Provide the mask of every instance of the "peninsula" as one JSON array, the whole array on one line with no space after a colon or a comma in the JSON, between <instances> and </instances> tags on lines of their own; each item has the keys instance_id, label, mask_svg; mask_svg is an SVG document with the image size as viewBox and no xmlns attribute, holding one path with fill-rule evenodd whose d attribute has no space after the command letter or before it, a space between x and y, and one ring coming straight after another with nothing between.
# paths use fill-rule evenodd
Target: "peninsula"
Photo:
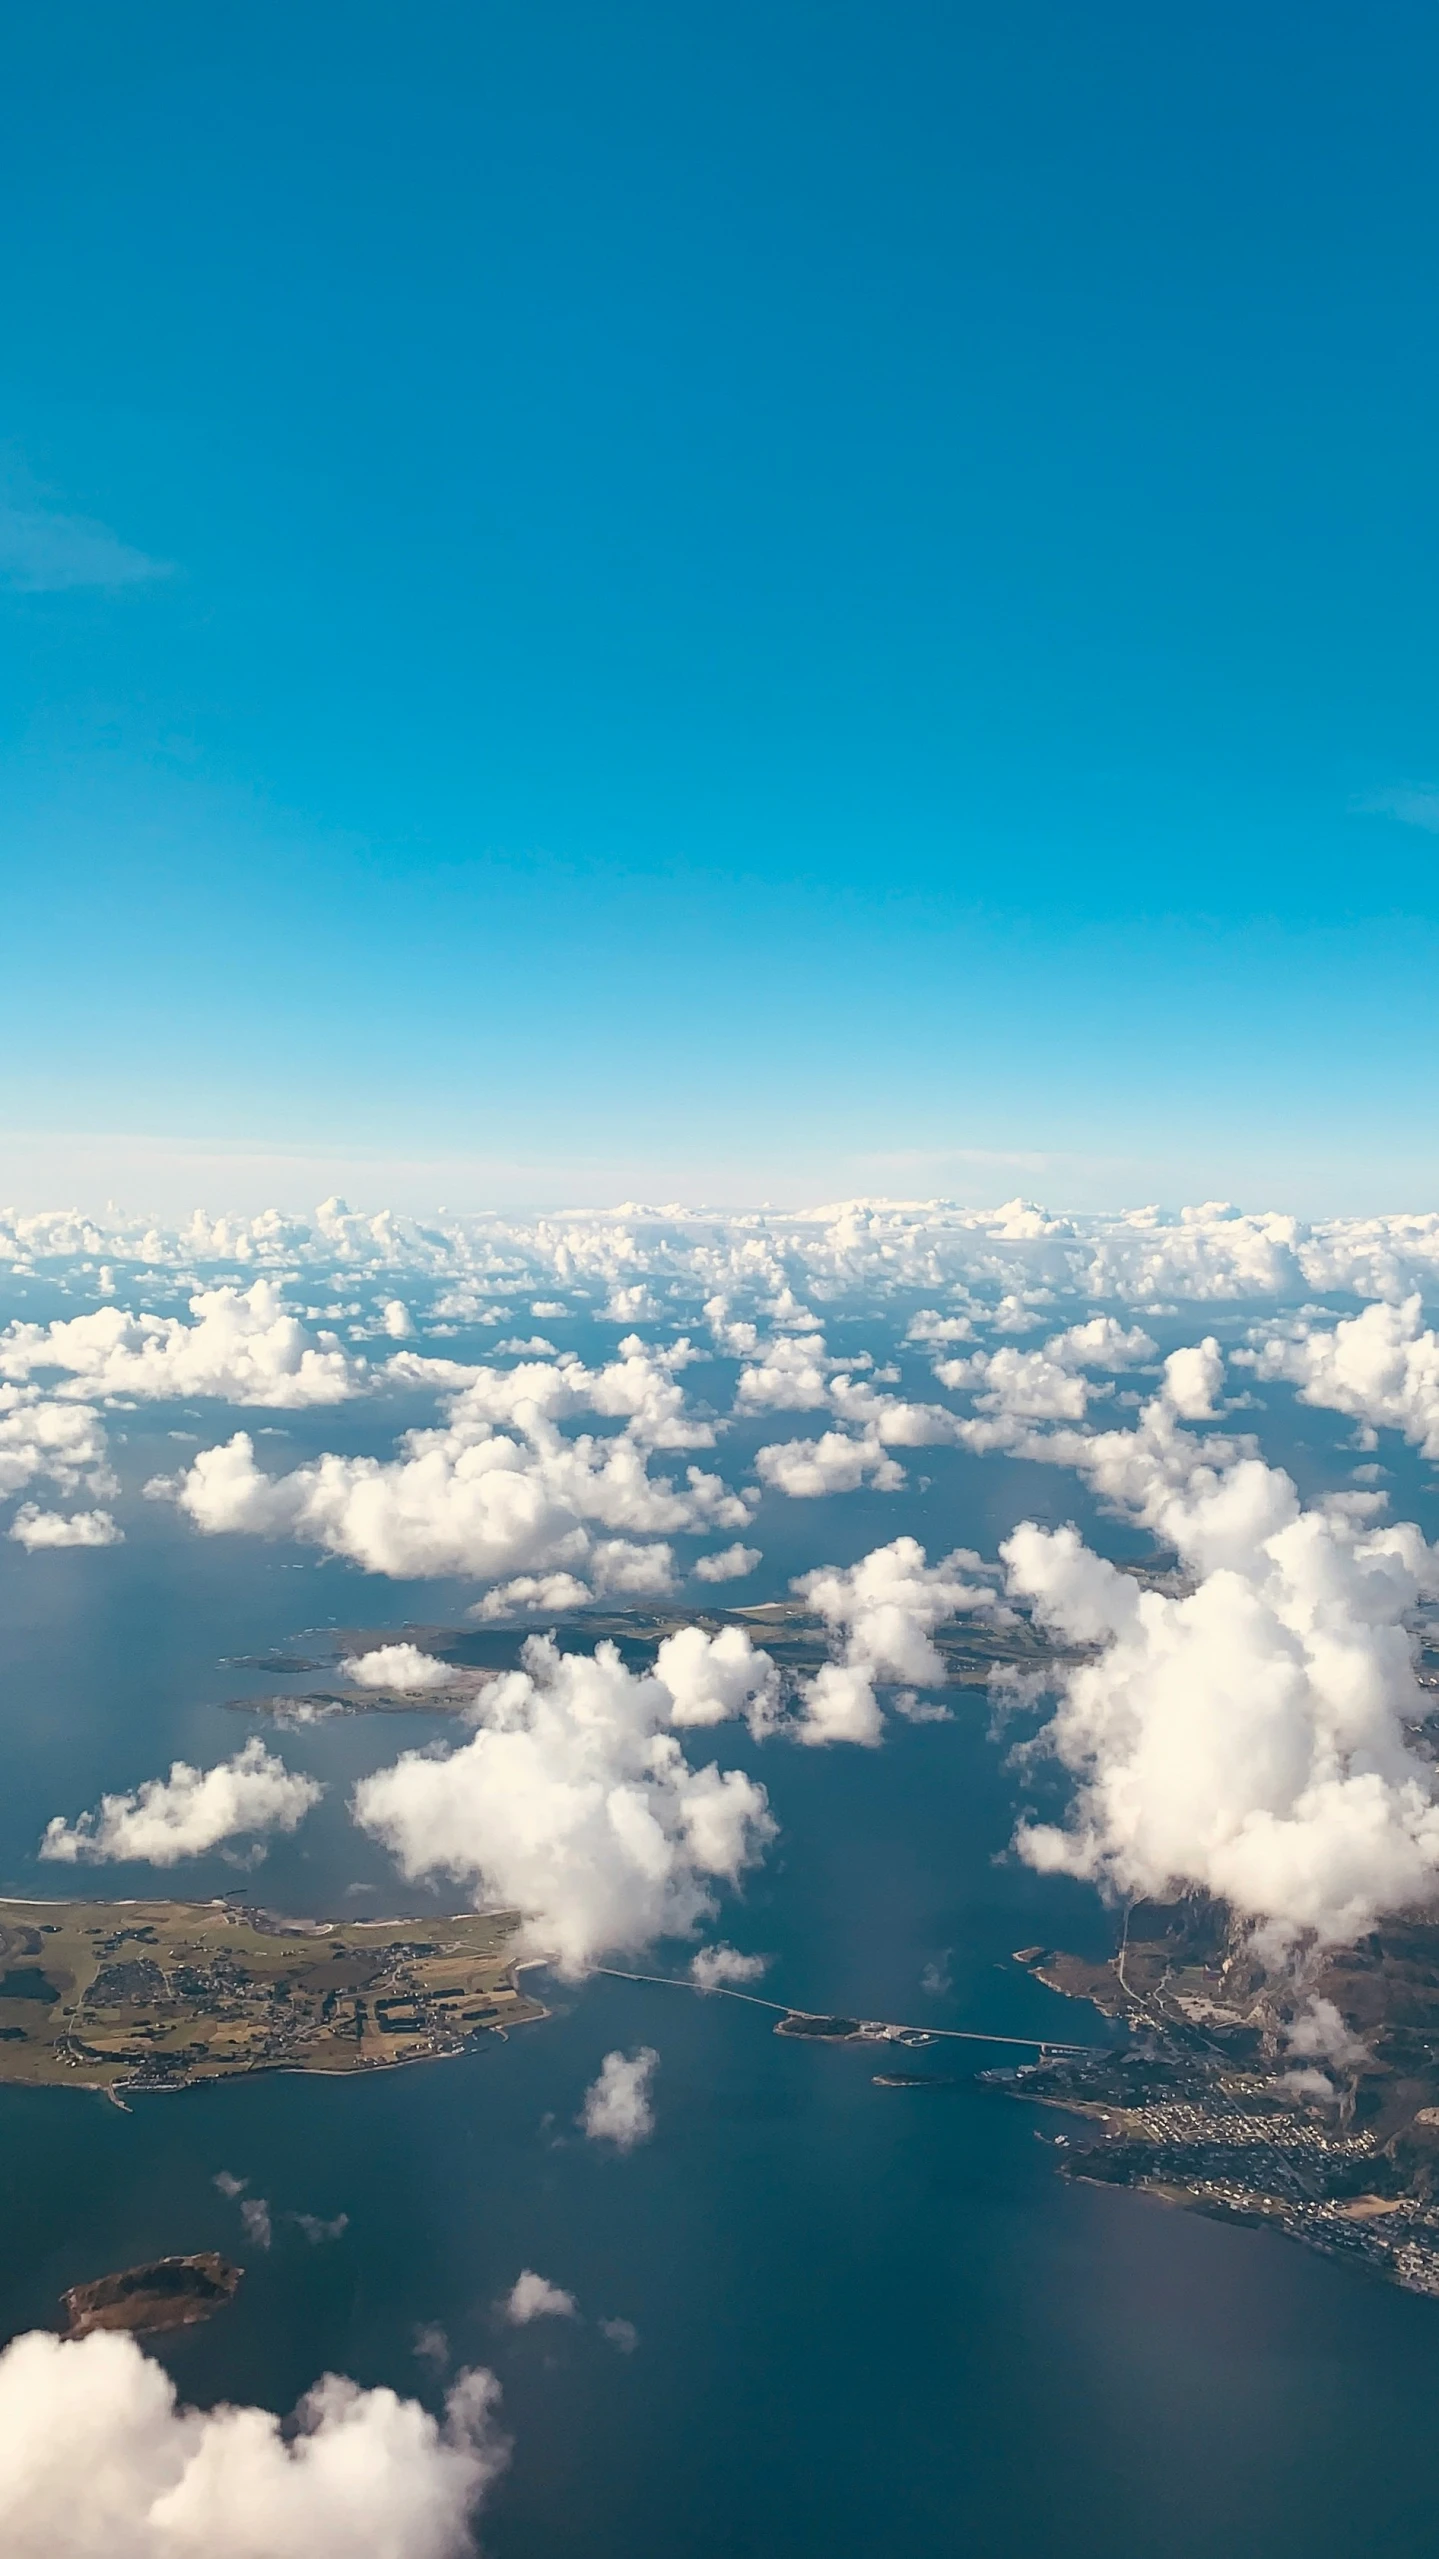
<instances>
[{"instance_id":1,"label":"peninsula","mask_svg":"<svg viewBox=\"0 0 1439 2559\"><path fill-rule=\"evenodd\" d=\"M515 1913L470 1913L418 1921L300 1922L229 1902L0 1902L0 2082L88 2086L113 2091L171 2090L196 2082L277 2067L348 2075L458 2052L492 2034L546 2012L517 1988L513 1970L518 1922Z\"/></svg>"},{"instance_id":2,"label":"peninsula","mask_svg":"<svg viewBox=\"0 0 1439 2559\"><path fill-rule=\"evenodd\" d=\"M1032 1946L1015 1957L1051 1988L1091 2002L1116 2024L1116 2041L1085 2053L1049 2051L1034 2062L982 2074L989 2085L1077 2116L1085 2129L1055 2136L1061 2174L1131 2188L1211 2215L1271 2229L1412 2289L1439 2296L1439 1922L1425 1912L1395 1916L1352 1947L1309 1950L1295 1971L1276 1981L1255 1954L1252 1931L1222 1904L1198 1893L1173 1903L1136 1903L1127 1915L1120 1947L1106 1964Z\"/></svg>"}]
</instances>

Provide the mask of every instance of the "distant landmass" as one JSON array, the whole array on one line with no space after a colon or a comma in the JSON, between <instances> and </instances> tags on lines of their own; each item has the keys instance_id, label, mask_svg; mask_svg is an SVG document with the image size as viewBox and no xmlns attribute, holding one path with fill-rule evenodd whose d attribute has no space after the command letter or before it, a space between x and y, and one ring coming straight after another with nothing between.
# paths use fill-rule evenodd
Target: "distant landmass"
<instances>
[{"instance_id":1,"label":"distant landmass","mask_svg":"<svg viewBox=\"0 0 1439 2559\"><path fill-rule=\"evenodd\" d=\"M1124 2029L1122 2043L1084 2055L1043 2055L1037 2063L982 2074L988 2085L1076 2114L1103 2129L1087 2138L1058 2137L1063 2172L1089 2181L1126 2185L1219 2217L1273 2229L1419 2291L1439 2296L1439 1922L1422 1914L1399 1915L1351 1947L1311 1950L1299 1979L1277 1984L1254 1955L1249 1928L1220 1903L1197 1894L1174 1903L1137 1903L1128 1914L1121 1948L1105 1965L1034 1946L1015 1958L1064 1995L1089 2000Z\"/></svg>"},{"instance_id":2,"label":"distant landmass","mask_svg":"<svg viewBox=\"0 0 1439 2559\"><path fill-rule=\"evenodd\" d=\"M299 1922L226 1902L0 1902L0 2082L83 2085L117 2091L176 2089L192 2082L278 2067L345 2075L453 2053L546 2011L519 1991L513 1974L517 1915L468 1913L425 1921Z\"/></svg>"}]
</instances>

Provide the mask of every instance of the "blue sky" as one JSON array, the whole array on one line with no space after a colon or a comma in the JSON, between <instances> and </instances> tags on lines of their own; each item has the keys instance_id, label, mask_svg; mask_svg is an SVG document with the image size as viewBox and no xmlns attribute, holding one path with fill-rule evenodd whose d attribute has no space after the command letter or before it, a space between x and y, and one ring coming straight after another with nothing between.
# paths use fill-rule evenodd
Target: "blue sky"
<instances>
[{"instance_id":1,"label":"blue sky","mask_svg":"<svg viewBox=\"0 0 1439 2559\"><path fill-rule=\"evenodd\" d=\"M854 1189L1093 1205L1216 1194L1318 1210L1427 1204L1432 1193L1439 834L1434 133L1439 25L1420 7L881 6L874 0L687 6L74 6L61 1L11 31L0 182L9 258L0 331L0 792L7 943L0 1190L39 1200L309 1200L316 1186L456 1206L625 1196L815 1199Z\"/></svg>"}]
</instances>

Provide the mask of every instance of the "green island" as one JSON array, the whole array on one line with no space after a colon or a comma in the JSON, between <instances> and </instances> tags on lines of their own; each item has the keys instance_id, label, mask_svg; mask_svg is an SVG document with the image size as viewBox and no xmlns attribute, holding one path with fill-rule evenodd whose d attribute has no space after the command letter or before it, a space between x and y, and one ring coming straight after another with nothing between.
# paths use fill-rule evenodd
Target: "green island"
<instances>
[{"instance_id":1,"label":"green island","mask_svg":"<svg viewBox=\"0 0 1439 2559\"><path fill-rule=\"evenodd\" d=\"M112 2091L165 2090L267 2068L350 2074L458 2053L492 2034L547 2013L519 1990L514 1975L518 1919L514 1913L470 1913L415 1921L298 1922L234 1902L0 1902L0 2083L84 2086Z\"/></svg>"},{"instance_id":2,"label":"green island","mask_svg":"<svg viewBox=\"0 0 1439 2559\"><path fill-rule=\"evenodd\" d=\"M1220 1903L1199 1893L1172 1903L1140 1902L1128 1912L1121 1947L1106 1964L1034 1946L1014 1958L1056 1991L1092 2002L1119 2029L1115 2042L1081 2053L1048 2051L1033 2063L981 2074L987 2085L1078 2117L1091 2129L1054 2136L1061 2173L1090 2182L1133 2187L1165 2202L1280 2233L1413 2290L1439 2296L1439 1922L1423 1912L1394 1916L1351 1947L1309 1949L1295 1974L1277 1982L1255 1955L1251 1928Z\"/></svg>"}]
</instances>

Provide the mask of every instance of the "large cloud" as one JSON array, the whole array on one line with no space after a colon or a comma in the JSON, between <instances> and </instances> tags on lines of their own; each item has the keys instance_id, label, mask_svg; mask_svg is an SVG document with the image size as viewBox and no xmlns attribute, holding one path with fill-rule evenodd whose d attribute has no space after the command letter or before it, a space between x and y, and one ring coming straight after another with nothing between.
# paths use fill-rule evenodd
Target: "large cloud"
<instances>
[{"instance_id":1,"label":"large cloud","mask_svg":"<svg viewBox=\"0 0 1439 2559\"><path fill-rule=\"evenodd\" d=\"M1161 1894L1175 1885L1202 1885L1284 1937L1305 1931L1339 1942L1367 1929L1379 1912L1430 1898L1439 1884L1439 1813L1430 1766L1409 1748L1404 1725L1424 1715L1405 1620L1421 1595L1439 1586L1436 1558L1413 1527L1366 1528L1344 1515L1301 1510L1289 1477L1249 1459L1223 1475L1202 1466L1163 1499L1164 1526L1197 1584L1184 1596L1144 1589L1082 1543L1076 1530L1021 1526L1002 1548L1011 1591L1060 1635L1100 1647L1098 1658L1067 1671L1046 1741L1079 1783L1067 1822L1023 1827L1017 1842L1031 1864L1103 1881L1121 1894Z\"/></svg>"},{"instance_id":2,"label":"large cloud","mask_svg":"<svg viewBox=\"0 0 1439 2559\"><path fill-rule=\"evenodd\" d=\"M462 2374L449 2394L442 2424L415 2402L328 2374L302 2402L293 2433L266 2409L222 2405L206 2412L180 2406L170 2377L125 2334L97 2332L73 2344L36 2331L14 2340L0 2357L0 2540L8 2559L263 2559L457 2559L474 2548L469 2528L483 2494L504 2463L506 2449L496 2424L497 2382L483 2370Z\"/></svg>"},{"instance_id":3,"label":"large cloud","mask_svg":"<svg viewBox=\"0 0 1439 2559\"><path fill-rule=\"evenodd\" d=\"M743 1701L734 1658L727 1652L708 1670L692 1651L667 1657L678 1687L627 1670L612 1645L601 1644L593 1655L562 1655L548 1639L531 1638L525 1648L525 1668L495 1681L482 1695L480 1730L462 1747L439 1756L412 1753L360 1783L355 1795L356 1819L389 1846L407 1875L451 1874L473 1888L477 1902L515 1907L523 1914L526 1944L576 1974L609 1952L638 1949L660 1934L687 1935L714 1912L716 1883L733 1883L774 1833L764 1789L739 1771L689 1763L670 1726L678 1713L707 1716L721 1692L734 1712ZM764 1656L751 1656L750 1683L765 1679Z\"/></svg>"},{"instance_id":4,"label":"large cloud","mask_svg":"<svg viewBox=\"0 0 1439 2559\"><path fill-rule=\"evenodd\" d=\"M0 1376L23 1382L39 1371L61 1370L71 1381L55 1390L61 1397L90 1400L112 1397L173 1400L196 1396L215 1397L235 1405L290 1409L340 1402L357 1390L358 1371L330 1334L313 1343L296 1317L286 1311L277 1284L261 1278L247 1291L227 1286L197 1293L189 1300L194 1323L108 1305L89 1314L41 1326L16 1322L0 1335Z\"/></svg>"},{"instance_id":5,"label":"large cloud","mask_svg":"<svg viewBox=\"0 0 1439 2559\"><path fill-rule=\"evenodd\" d=\"M644 1452L630 1436L566 1438L532 1408L520 1439L460 1411L443 1429L408 1433L395 1461L330 1454L283 1475L268 1477L258 1466L248 1433L200 1453L182 1477L146 1488L171 1499L207 1534L234 1532L291 1537L348 1557L370 1571L398 1577L456 1575L486 1578L582 1569L596 1553L599 1579L610 1588L635 1585L624 1542L595 1549L593 1528L649 1536L744 1526L751 1509L717 1478L691 1466L684 1486L648 1474ZM668 1557L645 1570L650 1588L668 1586Z\"/></svg>"},{"instance_id":6,"label":"large cloud","mask_svg":"<svg viewBox=\"0 0 1439 2559\"><path fill-rule=\"evenodd\" d=\"M173 1763L168 1778L147 1780L136 1792L103 1796L98 1813L85 1813L71 1826L58 1815L48 1823L39 1853L45 1859L66 1863L136 1861L164 1867L206 1852L233 1837L293 1831L324 1790L315 1780L291 1770L255 1736L230 1760L202 1772L182 1761Z\"/></svg>"},{"instance_id":7,"label":"large cloud","mask_svg":"<svg viewBox=\"0 0 1439 2559\"><path fill-rule=\"evenodd\" d=\"M1254 1351L1235 1354L1265 1379L1282 1378L1296 1383L1302 1402L1351 1416L1368 1430L1370 1446L1377 1427L1393 1427L1430 1459L1439 1458L1439 1334L1423 1325L1421 1299L1416 1292L1399 1305L1377 1303L1329 1330L1300 1322L1287 1335L1269 1335Z\"/></svg>"}]
</instances>

